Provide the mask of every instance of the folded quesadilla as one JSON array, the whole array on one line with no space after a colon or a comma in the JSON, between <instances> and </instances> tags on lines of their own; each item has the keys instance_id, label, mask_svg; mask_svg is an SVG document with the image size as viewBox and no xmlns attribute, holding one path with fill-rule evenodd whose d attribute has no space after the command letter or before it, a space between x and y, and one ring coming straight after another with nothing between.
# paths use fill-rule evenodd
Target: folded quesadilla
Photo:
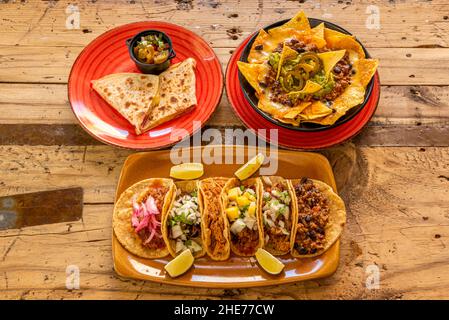
<instances>
[{"instance_id":1,"label":"folded quesadilla","mask_svg":"<svg viewBox=\"0 0 449 320\"><path fill-rule=\"evenodd\" d=\"M123 192L116 203L114 208L113 219L113 226L114 232L118 240L127 250L136 255L145 258L160 258L168 255L169 251L164 241L161 229L161 224L168 210L173 195L174 185L172 179L156 178L141 181L133 185Z\"/></svg>"},{"instance_id":2,"label":"folded quesadilla","mask_svg":"<svg viewBox=\"0 0 449 320\"><path fill-rule=\"evenodd\" d=\"M199 199L202 204L203 209L202 222L202 228L204 232L204 246L207 253L212 260L222 261L228 259L230 255L229 228L228 221L221 207L220 200L220 194L228 178L217 177L215 178L207 178L199 182Z\"/></svg>"},{"instance_id":3,"label":"folded quesadilla","mask_svg":"<svg viewBox=\"0 0 449 320\"><path fill-rule=\"evenodd\" d=\"M223 188L221 195L222 206L230 225L230 229L231 251L235 254L241 256L253 256L257 250L264 245L262 220L260 216L261 192L262 188L260 178L249 179L242 181L231 177Z\"/></svg>"},{"instance_id":4,"label":"folded quesadilla","mask_svg":"<svg viewBox=\"0 0 449 320\"><path fill-rule=\"evenodd\" d=\"M158 76L133 73L119 73L106 76L97 80L92 80L92 86L94 90L125 118L135 127L136 134L141 134L144 130L144 123L146 123L146 118L149 113L157 103L157 95L159 87L159 80Z\"/></svg>"},{"instance_id":5,"label":"folded quesadilla","mask_svg":"<svg viewBox=\"0 0 449 320\"><path fill-rule=\"evenodd\" d=\"M294 238L292 242L291 251L292 256L297 257L312 257L320 255L331 247L340 236L346 221L346 215L345 206L343 200L334 192L330 186L323 182L307 178L288 180L293 192L297 212L296 221L294 228Z\"/></svg>"},{"instance_id":6,"label":"folded quesadilla","mask_svg":"<svg viewBox=\"0 0 449 320\"><path fill-rule=\"evenodd\" d=\"M202 205L199 201L198 196L198 180L192 181L182 181L176 182L171 203L162 224L162 233L170 254L175 257L186 249L190 250L195 258L204 256L206 252L203 243L203 230L201 226L202 214Z\"/></svg>"},{"instance_id":7,"label":"folded quesadilla","mask_svg":"<svg viewBox=\"0 0 449 320\"><path fill-rule=\"evenodd\" d=\"M144 124L144 130L148 130L172 119L177 117L186 112L192 109L197 105L196 94L195 67L196 63L193 58L189 58L179 63L174 65L159 75L160 82L159 97L159 104L150 113Z\"/></svg>"},{"instance_id":8,"label":"folded quesadilla","mask_svg":"<svg viewBox=\"0 0 449 320\"><path fill-rule=\"evenodd\" d=\"M293 193L286 179L278 176L263 176L261 179L263 187L262 196L262 203L260 207L264 233L264 248L273 255L283 255L289 253L293 236L293 228L296 217L296 204L293 200Z\"/></svg>"}]
</instances>

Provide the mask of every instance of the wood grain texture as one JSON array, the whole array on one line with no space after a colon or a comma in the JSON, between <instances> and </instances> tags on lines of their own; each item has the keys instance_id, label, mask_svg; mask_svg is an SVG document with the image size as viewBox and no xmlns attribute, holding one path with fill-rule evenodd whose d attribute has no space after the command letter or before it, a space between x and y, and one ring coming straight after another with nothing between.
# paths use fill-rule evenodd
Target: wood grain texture
<instances>
[{"instance_id":1,"label":"wood grain texture","mask_svg":"<svg viewBox=\"0 0 449 320\"><path fill-rule=\"evenodd\" d=\"M33 46L31 51L29 46L0 46L0 57L2 65L0 69L0 82L13 83L67 83L71 67L82 48L78 47L49 47ZM379 71L383 85L402 85L406 83L410 85L449 85L447 77L449 70L449 48L372 48L369 53L374 57L380 59ZM224 71L233 51L228 48L215 48L216 53L222 65ZM240 41L234 45L240 45Z\"/></svg>"},{"instance_id":2,"label":"wood grain texture","mask_svg":"<svg viewBox=\"0 0 449 320\"><path fill-rule=\"evenodd\" d=\"M81 0L76 2L80 15L80 29L66 29L66 22L68 15L65 11L70 1L65 0L55 1L26 0L2 2L2 14L5 18L0 20L0 27L3 31L0 40L0 45L59 46L83 46L100 34L116 26L137 21L154 20L163 20L182 25L198 33L215 47L232 48L244 37L264 26L279 20L290 18L301 8L311 17L329 20L343 26L356 35L370 47L447 47L449 42L449 27L446 18L449 6L445 0L423 1L416 0L404 1L389 1L375 0L367 2L359 2L326 0L318 2L312 1L284 1L270 0L258 1L220 0L193 0L190 5L180 4L173 0L147 0L135 1L119 0L97 1ZM375 5L380 11L380 29L367 28L367 21L369 17L369 5ZM240 28L236 38L229 36L225 31L234 27Z\"/></svg>"},{"instance_id":3,"label":"wood grain texture","mask_svg":"<svg viewBox=\"0 0 449 320\"><path fill-rule=\"evenodd\" d=\"M343 235L340 267L335 275L326 279L273 287L236 290L206 289L192 289L117 278L111 267L111 204L85 204L83 221L0 232L0 290L9 298L45 298L90 299L97 298L142 299L229 298L250 299L371 298L387 299L406 298L447 298L449 253L446 249L449 233L449 212L448 181L440 176L448 173L449 148L428 148L424 151L414 148L356 148L352 143L343 146L326 151L336 173L336 178L348 209L348 224ZM78 265L81 273L81 290L65 290L66 270L67 265ZM380 289L368 290L365 286L365 268L373 264L377 265L381 273ZM40 259L36 260L32 252L39 252ZM92 201L92 193L87 192L88 201Z\"/></svg>"}]
</instances>

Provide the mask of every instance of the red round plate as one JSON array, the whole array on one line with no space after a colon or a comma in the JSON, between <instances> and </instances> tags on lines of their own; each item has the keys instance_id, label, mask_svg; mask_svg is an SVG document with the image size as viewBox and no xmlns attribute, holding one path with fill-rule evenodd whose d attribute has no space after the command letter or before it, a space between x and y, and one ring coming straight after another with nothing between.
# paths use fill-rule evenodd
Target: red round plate
<instances>
[{"instance_id":1,"label":"red round plate","mask_svg":"<svg viewBox=\"0 0 449 320\"><path fill-rule=\"evenodd\" d=\"M237 63L247 42L252 37L250 36L236 49L228 64L226 72L226 90L228 98L235 112L247 127L260 137L268 142L276 144L276 133L277 135L277 144L284 147L295 149L304 149L309 150L326 148L343 142L353 137L360 132L363 127L367 124L373 115L377 107L380 94L380 86L379 77L377 71L374 77L374 84L370 98L362 110L351 120L334 128L315 132L303 132L289 129L278 126L267 120L252 108L245 98L239 82ZM270 133L270 129L277 129L277 131Z\"/></svg>"},{"instance_id":2,"label":"red round plate","mask_svg":"<svg viewBox=\"0 0 449 320\"><path fill-rule=\"evenodd\" d=\"M138 22L121 26L103 34L91 42L80 54L73 65L68 82L68 96L73 111L83 128L94 137L105 143L121 147L141 150L146 149L158 149L172 145L186 137L193 134L204 125L216 108L220 100L223 89L223 76L220 63L212 48L201 38L194 33L180 26L163 22ZM100 78L109 74L123 72L133 72L140 73L134 63L130 58L125 41L140 32L147 29L155 29L166 33L172 40L174 49L176 53L173 64L192 56L196 61L196 93L198 104L191 112L163 124L141 135L135 135L133 126L95 92L91 87L91 80Z\"/></svg>"}]
</instances>

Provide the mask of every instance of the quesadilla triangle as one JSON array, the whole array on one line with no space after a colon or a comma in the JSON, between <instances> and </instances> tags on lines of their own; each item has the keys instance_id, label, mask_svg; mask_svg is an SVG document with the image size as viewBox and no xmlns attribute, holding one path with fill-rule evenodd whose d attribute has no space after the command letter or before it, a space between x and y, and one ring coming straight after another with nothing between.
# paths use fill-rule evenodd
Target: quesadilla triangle
<instances>
[{"instance_id":1,"label":"quesadilla triangle","mask_svg":"<svg viewBox=\"0 0 449 320\"><path fill-rule=\"evenodd\" d=\"M289 253L294 238L293 233L294 221L296 221L296 204L292 199L294 198L292 190L286 179L278 176L264 176L261 178L262 184L262 203L260 207L260 215L263 219L264 249L274 255L283 255Z\"/></svg>"},{"instance_id":2,"label":"quesadilla triangle","mask_svg":"<svg viewBox=\"0 0 449 320\"><path fill-rule=\"evenodd\" d=\"M128 251L140 257L147 258L160 258L168 255L169 251L164 241L161 229L161 224L165 216L170 205L174 189L174 185L172 179L153 178L141 181L131 186L122 193L115 205L113 216L113 229L117 239Z\"/></svg>"},{"instance_id":3,"label":"quesadilla triangle","mask_svg":"<svg viewBox=\"0 0 449 320\"><path fill-rule=\"evenodd\" d=\"M241 181L235 178L231 178L223 188L221 195L221 201L222 207L230 224L230 229L231 251L238 256L253 256L257 250L264 245L262 220L260 216L260 207L262 186L259 178L254 178Z\"/></svg>"},{"instance_id":4,"label":"quesadilla triangle","mask_svg":"<svg viewBox=\"0 0 449 320\"><path fill-rule=\"evenodd\" d=\"M296 221L294 228L294 237L292 242L291 251L292 256L301 258L312 257L320 255L330 248L337 240L340 236L346 221L346 215L345 206L343 200L334 192L330 186L323 182L307 178L289 180L290 186L293 192L297 212Z\"/></svg>"},{"instance_id":5,"label":"quesadilla triangle","mask_svg":"<svg viewBox=\"0 0 449 320\"><path fill-rule=\"evenodd\" d=\"M92 80L92 88L107 102L134 126L136 134L141 134L144 130L143 125L147 115L157 103L157 93L159 89L159 80L158 76L133 73L118 73L105 76L97 80Z\"/></svg>"},{"instance_id":6,"label":"quesadilla triangle","mask_svg":"<svg viewBox=\"0 0 449 320\"><path fill-rule=\"evenodd\" d=\"M198 199L198 181L194 181L184 181L176 182L171 203L166 215L162 223L162 234L170 254L175 257L186 249L190 250L196 259L206 254L203 243L203 230L201 226L202 211L202 206Z\"/></svg>"},{"instance_id":7,"label":"quesadilla triangle","mask_svg":"<svg viewBox=\"0 0 449 320\"><path fill-rule=\"evenodd\" d=\"M197 105L196 92L196 85L195 70L196 62L194 58L189 58L179 63L171 66L171 67L159 75L160 82L159 97L159 105L154 108L149 114L143 126L144 130L148 130L161 124L177 117L191 110Z\"/></svg>"},{"instance_id":8,"label":"quesadilla triangle","mask_svg":"<svg viewBox=\"0 0 449 320\"><path fill-rule=\"evenodd\" d=\"M218 177L213 178L208 178L204 179L199 182L199 200L202 205L203 211L201 225L204 236L203 240L204 248L211 259L218 261L228 260L230 254L229 223L221 207L220 200L220 195L222 190L228 179L229 178Z\"/></svg>"}]
</instances>

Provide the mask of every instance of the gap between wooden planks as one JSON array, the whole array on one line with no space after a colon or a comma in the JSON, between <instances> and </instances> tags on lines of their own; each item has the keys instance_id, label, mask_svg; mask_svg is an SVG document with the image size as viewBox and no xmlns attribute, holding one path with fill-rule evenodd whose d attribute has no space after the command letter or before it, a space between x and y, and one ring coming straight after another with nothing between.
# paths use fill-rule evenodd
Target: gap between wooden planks
<instances>
[{"instance_id":1,"label":"gap between wooden planks","mask_svg":"<svg viewBox=\"0 0 449 320\"><path fill-rule=\"evenodd\" d=\"M62 84L10 84L0 83L0 124L78 124L68 102L66 85ZM431 125L449 125L449 86L383 86L379 105L371 123L377 124L400 125L414 125L418 122ZM212 126L222 127L233 126L241 126L242 124L233 111L225 94L223 94L222 100L207 125Z\"/></svg>"},{"instance_id":2,"label":"gap between wooden planks","mask_svg":"<svg viewBox=\"0 0 449 320\"><path fill-rule=\"evenodd\" d=\"M447 19L449 4L445 0L425 1L390 1L374 0L367 3L359 3L343 1L339 3L333 0L299 2L270 0L258 1L219 0L209 1L192 1L191 5L181 5L174 0L150 1L146 0L131 2L124 0L94 2L86 0L76 1L80 16L80 30L71 30L66 28L68 17L66 10L71 1L51 1L25 0L20 2L1 3L2 17L0 24L2 35L0 45L63 46L83 46L100 34L114 27L135 21L160 20L183 25L201 35L215 47L235 47L242 38L262 27L279 20L290 18L300 10L304 10L308 16L327 20L340 25L356 35L370 47L447 47L449 42L449 25ZM368 28L366 23L370 12L369 6L374 6L380 11L380 29ZM233 29L237 30L229 36L227 30Z\"/></svg>"},{"instance_id":3,"label":"gap between wooden planks","mask_svg":"<svg viewBox=\"0 0 449 320\"><path fill-rule=\"evenodd\" d=\"M448 179L440 177L448 169L449 148L429 148L420 152L413 148L355 148L351 143L343 146L327 150L325 154L331 161L341 193L346 203L348 215L348 223L343 235L340 267L335 275L326 279L273 287L236 290L206 289L192 289L117 278L112 269L112 260L110 243L112 204L86 204L82 221L5 231L0 232L0 289L7 298L139 298L143 299L156 298L177 299L210 297L221 298L271 299L276 298L298 299L311 298L377 298L384 299L407 298L447 298L449 252L447 250L449 230L449 216ZM68 264L76 264L81 270L81 290L65 291L65 270ZM381 273L380 289L372 291L365 289L365 267L376 263ZM87 187L87 201L91 201L91 195L96 196L96 192ZM85 167L92 159L89 151L86 157ZM67 179L63 175L58 177L67 184ZM102 178L96 177L97 183L102 184Z\"/></svg>"}]
</instances>

